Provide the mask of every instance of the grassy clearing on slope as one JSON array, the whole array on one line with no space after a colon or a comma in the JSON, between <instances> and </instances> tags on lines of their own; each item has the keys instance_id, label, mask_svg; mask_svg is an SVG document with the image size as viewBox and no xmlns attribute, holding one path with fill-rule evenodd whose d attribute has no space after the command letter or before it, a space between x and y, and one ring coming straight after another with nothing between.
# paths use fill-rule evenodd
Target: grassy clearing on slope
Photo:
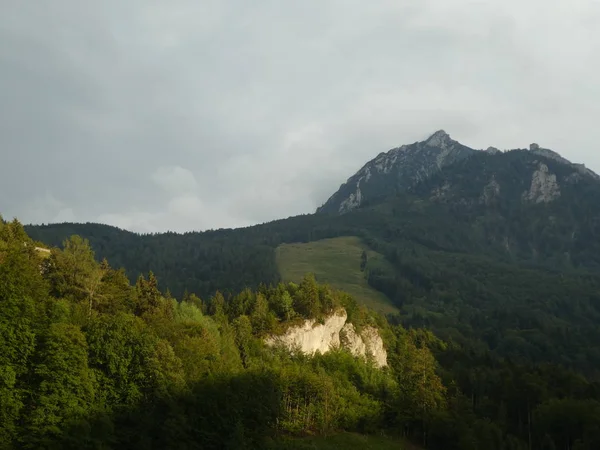
<instances>
[{"instance_id":1,"label":"grassy clearing on slope","mask_svg":"<svg viewBox=\"0 0 600 450\"><path fill-rule=\"evenodd\" d=\"M353 433L342 433L336 435L294 439L286 439L277 441L268 448L274 450L338 450L340 449L349 450L415 450L418 448L412 445L400 440L382 436L370 436Z\"/></svg>"},{"instance_id":2,"label":"grassy clearing on slope","mask_svg":"<svg viewBox=\"0 0 600 450\"><path fill-rule=\"evenodd\" d=\"M364 272L360 270L362 252L366 250L368 259L368 267L389 264L382 255L369 249L356 237L341 237L306 243L282 244L276 249L276 258L279 271L284 281L300 282L306 273L314 273L317 281L328 284L337 289L343 290L353 296L357 301L374 310L385 314L398 312L398 310L385 295L379 292L368 285Z\"/></svg>"}]
</instances>

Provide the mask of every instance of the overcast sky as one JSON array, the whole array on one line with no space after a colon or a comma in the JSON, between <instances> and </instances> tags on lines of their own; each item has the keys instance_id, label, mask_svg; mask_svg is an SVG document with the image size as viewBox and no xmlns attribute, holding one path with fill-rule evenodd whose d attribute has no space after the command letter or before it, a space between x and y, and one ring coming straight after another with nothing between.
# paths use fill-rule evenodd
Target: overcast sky
<instances>
[{"instance_id":1,"label":"overcast sky","mask_svg":"<svg viewBox=\"0 0 600 450\"><path fill-rule=\"evenodd\" d=\"M159 0L0 0L0 213L7 219L17 216L23 222L97 221L141 232L171 230L178 231L241 226L313 211L352 174L381 151L422 139L442 128L455 139L473 148L525 148L533 141L600 172L600 2L593 0L546 1L540 0L469 1L465 0Z\"/></svg>"}]
</instances>

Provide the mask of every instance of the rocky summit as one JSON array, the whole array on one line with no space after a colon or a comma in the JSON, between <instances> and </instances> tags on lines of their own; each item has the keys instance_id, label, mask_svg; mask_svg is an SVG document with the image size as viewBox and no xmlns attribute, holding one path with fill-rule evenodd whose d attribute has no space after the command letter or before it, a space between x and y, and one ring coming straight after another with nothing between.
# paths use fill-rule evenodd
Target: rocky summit
<instances>
[{"instance_id":1,"label":"rocky summit","mask_svg":"<svg viewBox=\"0 0 600 450\"><path fill-rule=\"evenodd\" d=\"M347 180L340 188L317 212L332 213L343 213L348 212L370 201L387 196L395 192L405 190L416 183L425 179L446 166L471 155L475 150L465 146L455 141L443 130L439 130L424 141L398 147L390 150L386 153L381 153L362 167L358 172Z\"/></svg>"}]
</instances>

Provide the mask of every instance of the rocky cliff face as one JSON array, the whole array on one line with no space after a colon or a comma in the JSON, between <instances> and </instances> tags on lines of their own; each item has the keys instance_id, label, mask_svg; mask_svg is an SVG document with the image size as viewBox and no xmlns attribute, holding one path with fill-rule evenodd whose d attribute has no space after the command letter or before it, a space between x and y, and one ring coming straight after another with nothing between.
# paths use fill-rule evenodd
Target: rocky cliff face
<instances>
[{"instance_id":1,"label":"rocky cliff face","mask_svg":"<svg viewBox=\"0 0 600 450\"><path fill-rule=\"evenodd\" d=\"M451 139L445 131L441 130L430 136L427 140L409 145L405 145L380 154L350 178L340 188L317 212L330 213L345 213L361 206L366 202L389 196L399 191L403 191L412 185L427 178L444 167L469 156L475 151Z\"/></svg>"},{"instance_id":2,"label":"rocky cliff face","mask_svg":"<svg viewBox=\"0 0 600 450\"><path fill-rule=\"evenodd\" d=\"M560 196L560 189L558 184L556 175L550 172L547 165L539 162L538 169L533 172L530 189L523 194L523 199L537 203L547 203L552 201Z\"/></svg>"},{"instance_id":3,"label":"rocky cliff face","mask_svg":"<svg viewBox=\"0 0 600 450\"><path fill-rule=\"evenodd\" d=\"M346 323L342 329L340 335L340 340L342 347L347 348L354 356L365 357L369 355L373 358L377 367L382 367L387 366L387 353L385 349L381 338L377 329L373 327L364 327L360 334L356 332L355 326L351 323Z\"/></svg>"},{"instance_id":4,"label":"rocky cliff face","mask_svg":"<svg viewBox=\"0 0 600 450\"><path fill-rule=\"evenodd\" d=\"M342 347L347 349L354 355L358 357L366 357L370 355L373 359L377 367L387 366L387 354L382 340L377 329L372 327L366 327L358 334L353 324L347 322L347 314L344 309L340 309L325 319L323 324L317 323L315 319L307 320L301 325L289 328L284 335L271 337L265 340L266 344L271 346L282 345L291 350L299 350L306 354L325 353L334 348Z\"/></svg>"}]
</instances>

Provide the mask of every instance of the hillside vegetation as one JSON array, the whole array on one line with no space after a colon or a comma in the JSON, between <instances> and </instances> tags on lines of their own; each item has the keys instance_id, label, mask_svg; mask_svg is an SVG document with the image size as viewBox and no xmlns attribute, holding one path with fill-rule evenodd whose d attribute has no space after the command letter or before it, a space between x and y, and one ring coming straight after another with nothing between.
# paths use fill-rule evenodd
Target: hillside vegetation
<instances>
[{"instance_id":1,"label":"hillside vegetation","mask_svg":"<svg viewBox=\"0 0 600 450\"><path fill-rule=\"evenodd\" d=\"M153 273L140 277L132 287L122 270L113 269L105 260L98 264L88 242L75 235L64 243L64 250L53 249L49 257L42 257L18 222L0 223L0 449L263 449L272 442L294 442L294 437L313 436L312 443L326 449L331 440L317 438L345 432L403 434L417 439L424 435L432 416L446 410L446 390L436 372L436 361L418 333L387 325L385 321L357 305L348 295L318 284L308 275L298 284L279 284L225 298L219 293L205 301L190 293L179 301L160 290ZM340 348L311 357L265 346L264 339L287 322L324 318L343 306L354 323L381 327L388 349L390 368L382 370ZM384 449L382 439L340 434L333 442L362 441Z\"/></svg>"},{"instance_id":2,"label":"hillside vegetation","mask_svg":"<svg viewBox=\"0 0 600 450\"><path fill-rule=\"evenodd\" d=\"M277 247L276 252L277 267L283 281L300 282L307 273L314 274L318 282L328 284L337 289L347 292L358 302L376 311L386 314L399 312L387 296L376 290L368 284L368 270L390 266L383 256L371 250L356 237L352 236L327 239L306 243L283 244Z\"/></svg>"}]
</instances>

